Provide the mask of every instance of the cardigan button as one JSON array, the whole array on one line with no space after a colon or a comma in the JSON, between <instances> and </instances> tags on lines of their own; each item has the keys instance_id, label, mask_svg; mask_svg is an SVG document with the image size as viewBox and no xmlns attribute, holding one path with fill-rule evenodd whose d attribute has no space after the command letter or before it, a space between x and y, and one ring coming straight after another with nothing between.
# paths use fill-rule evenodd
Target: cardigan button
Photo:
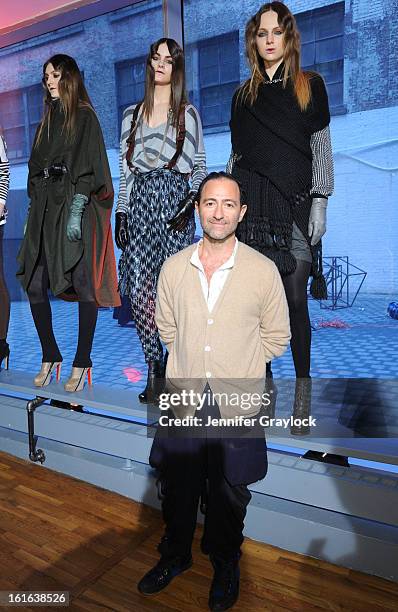
<instances>
[{"instance_id":1,"label":"cardigan button","mask_svg":"<svg viewBox=\"0 0 398 612\"><path fill-rule=\"evenodd\" d=\"M206 378L211 378L212 377L212 373L210 372L206 372Z\"/></svg>"},{"instance_id":2,"label":"cardigan button","mask_svg":"<svg viewBox=\"0 0 398 612\"><path fill-rule=\"evenodd\" d=\"M207 323L210 325L214 323L214 320L210 318L211 319L208 319Z\"/></svg>"},{"instance_id":3,"label":"cardigan button","mask_svg":"<svg viewBox=\"0 0 398 612\"><path fill-rule=\"evenodd\" d=\"M211 347L207 345L207 347L206 345L204 350L207 352L210 352L211 351Z\"/></svg>"}]
</instances>

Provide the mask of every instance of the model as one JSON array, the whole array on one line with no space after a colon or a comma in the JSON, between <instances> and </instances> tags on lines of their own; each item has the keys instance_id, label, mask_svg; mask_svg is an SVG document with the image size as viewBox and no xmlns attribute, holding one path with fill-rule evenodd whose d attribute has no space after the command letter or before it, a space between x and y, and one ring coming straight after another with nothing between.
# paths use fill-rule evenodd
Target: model
<instances>
[{"instance_id":1,"label":"model","mask_svg":"<svg viewBox=\"0 0 398 612\"><path fill-rule=\"evenodd\" d=\"M82 389L86 376L91 383L91 351L97 318L98 306L112 306L121 304L117 292L117 278L110 222L113 199L113 191L106 151L100 126L84 85L80 71L74 59L66 55L54 55L43 65L43 82L46 92L44 116L38 128L29 162L28 193L31 200L24 237L18 258L20 265L17 275L28 295L32 314L42 347L42 367L34 382L36 386L45 386L50 382L52 370L56 369L59 377L62 356L54 336L48 291L49 287L55 297L79 301L79 325L78 344L70 377L64 386L67 391L73 392Z\"/></svg>"},{"instance_id":2,"label":"model","mask_svg":"<svg viewBox=\"0 0 398 612\"><path fill-rule=\"evenodd\" d=\"M295 20L288 8L281 1L264 4L246 25L246 49L252 75L236 93L232 101L231 122L232 157L230 171L242 183L247 195L248 212L238 229L238 238L273 260L281 273L289 306L291 333L291 346L297 380L294 409L295 416L299 416L302 409L307 409L311 387L310 372L311 331L307 301L307 282L312 276L311 293L315 298L327 298L326 285L322 273L322 259L321 238L326 230L326 210L328 198L333 192L333 163L329 127L330 118L327 93L322 77L318 73L302 71L300 67L300 39Z\"/></svg>"},{"instance_id":3,"label":"model","mask_svg":"<svg viewBox=\"0 0 398 612\"><path fill-rule=\"evenodd\" d=\"M119 264L120 293L130 298L136 327L148 367L147 385L139 397L142 403L153 401L159 389L159 385L164 373L163 350L154 318L157 282L161 266L166 258L176 253L193 242L195 226L194 217L194 203L196 191L206 174L206 164L201 123L197 110L187 102L185 91L184 55L180 46L173 39L163 38L151 45L146 65L145 97L141 103L128 107L124 112L121 131L120 156L120 188L117 208L115 237L117 245L123 251Z\"/></svg>"}]
</instances>

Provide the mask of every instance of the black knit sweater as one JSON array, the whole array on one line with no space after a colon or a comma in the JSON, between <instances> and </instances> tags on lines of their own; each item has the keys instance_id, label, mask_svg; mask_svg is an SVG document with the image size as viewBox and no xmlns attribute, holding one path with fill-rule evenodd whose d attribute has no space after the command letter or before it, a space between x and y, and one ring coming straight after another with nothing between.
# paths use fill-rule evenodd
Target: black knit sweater
<instances>
[{"instance_id":1,"label":"black knit sweater","mask_svg":"<svg viewBox=\"0 0 398 612\"><path fill-rule=\"evenodd\" d=\"M315 73L310 73L311 101L306 111L302 111L298 104L290 78L285 88L282 81L283 63L275 73L272 82L264 72L264 83L260 85L257 98L252 106L249 101L244 102L238 92L233 96L230 127L233 151L237 159L233 173L242 183L248 194L248 212L240 227L239 238L274 260L283 275L295 270L296 261L290 252L293 220L309 243L308 224L312 200L310 194L312 179L312 153L310 143L312 134L326 127L330 121L327 93L322 77ZM313 258L312 276L316 279L322 279L321 248L320 242L316 247L311 247ZM325 293L323 289L313 289L320 298Z\"/></svg>"},{"instance_id":2,"label":"black knit sweater","mask_svg":"<svg viewBox=\"0 0 398 612\"><path fill-rule=\"evenodd\" d=\"M312 97L308 110L302 111L299 106L289 77L285 89L281 80L283 64L278 68L271 82L265 72L264 83L260 85L257 98L253 106L248 102L243 103L238 90L233 97L230 123L233 152L240 157L239 165L244 168L254 170L267 177L287 199L294 198L298 193L311 188L312 170L312 154L310 144L311 135L327 126L330 120L327 94L322 76L311 72L310 83Z\"/></svg>"}]
</instances>

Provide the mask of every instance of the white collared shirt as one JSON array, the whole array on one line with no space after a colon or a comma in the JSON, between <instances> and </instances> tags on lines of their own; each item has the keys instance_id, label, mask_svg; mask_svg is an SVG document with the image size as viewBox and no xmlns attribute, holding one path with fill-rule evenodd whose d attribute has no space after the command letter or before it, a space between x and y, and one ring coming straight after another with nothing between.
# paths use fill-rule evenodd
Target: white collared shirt
<instances>
[{"instance_id":1,"label":"white collared shirt","mask_svg":"<svg viewBox=\"0 0 398 612\"><path fill-rule=\"evenodd\" d=\"M198 270L198 271L203 293L209 312L212 312L217 300L220 295L229 273L232 268L233 268L239 243L236 237L234 249L229 259L214 272L210 280L210 285L208 284L203 265L199 257L199 249L203 241L202 239L198 242L197 246L192 255L190 261Z\"/></svg>"}]
</instances>

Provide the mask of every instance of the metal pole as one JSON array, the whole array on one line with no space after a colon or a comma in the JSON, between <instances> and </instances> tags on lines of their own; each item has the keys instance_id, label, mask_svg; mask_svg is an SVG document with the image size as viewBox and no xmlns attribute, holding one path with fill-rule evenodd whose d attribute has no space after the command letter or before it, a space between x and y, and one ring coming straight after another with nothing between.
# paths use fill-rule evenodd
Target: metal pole
<instances>
[{"instance_id":1,"label":"metal pole","mask_svg":"<svg viewBox=\"0 0 398 612\"><path fill-rule=\"evenodd\" d=\"M175 40L183 47L184 43L183 26L183 0L163 0L163 8L164 36Z\"/></svg>"},{"instance_id":2,"label":"metal pole","mask_svg":"<svg viewBox=\"0 0 398 612\"><path fill-rule=\"evenodd\" d=\"M31 400L27 403L28 425L29 447L29 457L31 461L36 462L44 463L45 459L45 453L40 449L36 449L37 440L37 436L34 435L34 413L36 408L43 404L46 400L46 398L37 397Z\"/></svg>"}]
</instances>

